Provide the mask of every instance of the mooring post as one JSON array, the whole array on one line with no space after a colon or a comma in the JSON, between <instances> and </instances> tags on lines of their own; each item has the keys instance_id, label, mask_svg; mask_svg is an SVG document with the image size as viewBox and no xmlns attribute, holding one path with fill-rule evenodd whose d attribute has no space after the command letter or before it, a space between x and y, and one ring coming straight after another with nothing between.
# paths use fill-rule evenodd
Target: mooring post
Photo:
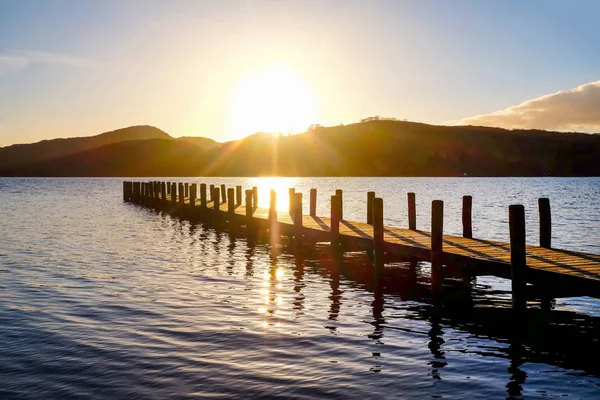
<instances>
[{"instance_id":1,"label":"mooring post","mask_svg":"<svg viewBox=\"0 0 600 400\"><path fill-rule=\"evenodd\" d=\"M185 196L184 187L183 183L179 183L178 186L179 203L182 205L185 203Z\"/></svg>"},{"instance_id":2,"label":"mooring post","mask_svg":"<svg viewBox=\"0 0 600 400\"><path fill-rule=\"evenodd\" d=\"M368 192L367 193L367 224L372 225L373 225L373 200L375 197L375 193L374 191L370 191Z\"/></svg>"},{"instance_id":3,"label":"mooring post","mask_svg":"<svg viewBox=\"0 0 600 400\"><path fill-rule=\"evenodd\" d=\"M340 203L340 198L336 195L331 195L331 224L330 231L331 237L330 242L332 248L337 250L339 246L339 237L340 217L340 213L339 209L341 204Z\"/></svg>"},{"instance_id":4,"label":"mooring post","mask_svg":"<svg viewBox=\"0 0 600 400\"><path fill-rule=\"evenodd\" d=\"M209 187L209 193L208 191L209 197L209 201L213 201L214 199L214 184L210 184Z\"/></svg>"},{"instance_id":5,"label":"mooring post","mask_svg":"<svg viewBox=\"0 0 600 400\"><path fill-rule=\"evenodd\" d=\"M235 189L236 195L236 205L241 205L242 203L242 186L240 185L236 185Z\"/></svg>"},{"instance_id":6,"label":"mooring post","mask_svg":"<svg viewBox=\"0 0 600 400\"><path fill-rule=\"evenodd\" d=\"M538 198L539 220L539 233L540 247L551 249L551 213L550 202L549 198Z\"/></svg>"},{"instance_id":7,"label":"mooring post","mask_svg":"<svg viewBox=\"0 0 600 400\"><path fill-rule=\"evenodd\" d=\"M471 239L472 237L472 196L468 195L464 195L462 199L462 217L463 233L463 237Z\"/></svg>"},{"instance_id":8,"label":"mooring post","mask_svg":"<svg viewBox=\"0 0 600 400\"><path fill-rule=\"evenodd\" d=\"M408 211L409 229L412 230L416 230L416 196L414 192L409 192L407 198L408 196Z\"/></svg>"},{"instance_id":9,"label":"mooring post","mask_svg":"<svg viewBox=\"0 0 600 400\"><path fill-rule=\"evenodd\" d=\"M226 185L222 184L220 186L220 196L222 203L226 203L227 201L227 190Z\"/></svg>"},{"instance_id":10,"label":"mooring post","mask_svg":"<svg viewBox=\"0 0 600 400\"><path fill-rule=\"evenodd\" d=\"M246 218L246 222L247 230L249 234L252 233L253 229L253 190L249 189L245 191L245 202Z\"/></svg>"},{"instance_id":11,"label":"mooring post","mask_svg":"<svg viewBox=\"0 0 600 400\"><path fill-rule=\"evenodd\" d=\"M138 203L139 201L139 182L133 182L133 187L132 200L134 203Z\"/></svg>"},{"instance_id":12,"label":"mooring post","mask_svg":"<svg viewBox=\"0 0 600 400\"><path fill-rule=\"evenodd\" d=\"M214 187L213 190L213 210L212 223L214 224L218 224L220 219L220 191L219 187Z\"/></svg>"},{"instance_id":13,"label":"mooring post","mask_svg":"<svg viewBox=\"0 0 600 400\"><path fill-rule=\"evenodd\" d=\"M383 210L383 198L374 197L372 202L373 230L373 235L374 257L376 271L380 271L383 267L384 263L384 233Z\"/></svg>"},{"instance_id":14,"label":"mooring post","mask_svg":"<svg viewBox=\"0 0 600 400\"><path fill-rule=\"evenodd\" d=\"M258 206L258 190L257 186L253 186L252 189L252 203L253 209L256 209Z\"/></svg>"},{"instance_id":15,"label":"mooring post","mask_svg":"<svg viewBox=\"0 0 600 400\"><path fill-rule=\"evenodd\" d=\"M146 184L145 182L141 182L140 200L140 203L143 204L145 203L146 193Z\"/></svg>"},{"instance_id":16,"label":"mooring post","mask_svg":"<svg viewBox=\"0 0 600 400\"><path fill-rule=\"evenodd\" d=\"M191 207L194 207L196 202L197 194L197 184L193 183L190 187L190 198L189 203Z\"/></svg>"},{"instance_id":17,"label":"mooring post","mask_svg":"<svg viewBox=\"0 0 600 400\"><path fill-rule=\"evenodd\" d=\"M295 192L295 188L290 188L288 189L289 207L289 212L290 216L293 216L293 205Z\"/></svg>"},{"instance_id":18,"label":"mooring post","mask_svg":"<svg viewBox=\"0 0 600 400\"><path fill-rule=\"evenodd\" d=\"M177 200L177 187L175 182L171 183L171 199L172 205L175 205Z\"/></svg>"},{"instance_id":19,"label":"mooring post","mask_svg":"<svg viewBox=\"0 0 600 400\"><path fill-rule=\"evenodd\" d=\"M201 183L200 188L200 211L201 219L203 220L207 219L207 192L206 194L207 187L205 183Z\"/></svg>"},{"instance_id":20,"label":"mooring post","mask_svg":"<svg viewBox=\"0 0 600 400\"><path fill-rule=\"evenodd\" d=\"M313 188L314 189L310 189L310 208L309 210L310 216L315 217L316 215L317 194L317 189Z\"/></svg>"},{"instance_id":21,"label":"mooring post","mask_svg":"<svg viewBox=\"0 0 600 400\"><path fill-rule=\"evenodd\" d=\"M186 182L184 185L184 188L185 198L189 197L189 183Z\"/></svg>"},{"instance_id":22,"label":"mooring post","mask_svg":"<svg viewBox=\"0 0 600 400\"><path fill-rule=\"evenodd\" d=\"M518 310L522 310L526 308L526 238L525 213L523 205L509 205L509 212L510 249L511 257L511 272L512 294L512 304L514 309Z\"/></svg>"},{"instance_id":23,"label":"mooring post","mask_svg":"<svg viewBox=\"0 0 600 400\"><path fill-rule=\"evenodd\" d=\"M443 282L443 271L442 267L443 259L443 201L439 200L434 200L432 203L431 237L431 272L432 292L437 293L441 290Z\"/></svg>"},{"instance_id":24,"label":"mooring post","mask_svg":"<svg viewBox=\"0 0 600 400\"><path fill-rule=\"evenodd\" d=\"M167 194L170 195L171 193L171 185L168 181L166 184Z\"/></svg>"},{"instance_id":25,"label":"mooring post","mask_svg":"<svg viewBox=\"0 0 600 400\"><path fill-rule=\"evenodd\" d=\"M302 197L303 199L302 193L295 193L294 210L294 221L296 228L301 228L303 225L303 210Z\"/></svg>"},{"instance_id":26,"label":"mooring post","mask_svg":"<svg viewBox=\"0 0 600 400\"><path fill-rule=\"evenodd\" d=\"M338 196L340 200L339 199L340 209L340 220L343 220L343 193L342 189L336 189L336 196Z\"/></svg>"},{"instance_id":27,"label":"mooring post","mask_svg":"<svg viewBox=\"0 0 600 400\"><path fill-rule=\"evenodd\" d=\"M228 216L230 226L234 226L233 225L235 221L235 205L234 188L228 188L227 191Z\"/></svg>"},{"instance_id":28,"label":"mooring post","mask_svg":"<svg viewBox=\"0 0 600 400\"><path fill-rule=\"evenodd\" d=\"M276 206L277 200L277 194L275 190L271 189L270 192L270 200L269 213L269 217L271 224L271 228L273 224L273 222L277 222L277 204Z\"/></svg>"},{"instance_id":29,"label":"mooring post","mask_svg":"<svg viewBox=\"0 0 600 400\"><path fill-rule=\"evenodd\" d=\"M161 185L161 197L162 197L161 201L163 209L164 209L167 202L167 186L165 182L162 182Z\"/></svg>"}]
</instances>

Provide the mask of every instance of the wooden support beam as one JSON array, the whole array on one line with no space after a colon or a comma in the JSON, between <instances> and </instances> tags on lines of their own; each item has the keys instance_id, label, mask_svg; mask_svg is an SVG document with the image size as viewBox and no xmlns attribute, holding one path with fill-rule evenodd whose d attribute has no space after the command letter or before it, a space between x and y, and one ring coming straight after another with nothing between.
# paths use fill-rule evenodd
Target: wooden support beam
<instances>
[{"instance_id":1,"label":"wooden support beam","mask_svg":"<svg viewBox=\"0 0 600 400\"><path fill-rule=\"evenodd\" d=\"M178 186L178 194L179 202L182 206L184 204L185 200L185 196L184 187L183 183L179 183Z\"/></svg>"},{"instance_id":2,"label":"wooden support beam","mask_svg":"<svg viewBox=\"0 0 600 400\"><path fill-rule=\"evenodd\" d=\"M210 184L209 189L209 197L210 201L213 201L214 199L214 190L215 186L214 184Z\"/></svg>"},{"instance_id":3,"label":"wooden support beam","mask_svg":"<svg viewBox=\"0 0 600 400\"><path fill-rule=\"evenodd\" d=\"M293 205L295 192L295 188L290 188L288 189L289 207L289 212L290 216L293 216Z\"/></svg>"},{"instance_id":4,"label":"wooden support beam","mask_svg":"<svg viewBox=\"0 0 600 400\"><path fill-rule=\"evenodd\" d=\"M189 198L189 183L186 182L184 185L184 191L186 199L188 196Z\"/></svg>"},{"instance_id":5,"label":"wooden support beam","mask_svg":"<svg viewBox=\"0 0 600 400\"><path fill-rule=\"evenodd\" d=\"M539 220L539 242L540 247L551 249L551 213L550 202L549 198L538 198Z\"/></svg>"},{"instance_id":6,"label":"wooden support beam","mask_svg":"<svg viewBox=\"0 0 600 400\"><path fill-rule=\"evenodd\" d=\"M374 191L370 191L368 192L367 193L367 224L372 225L373 225L373 200L375 197L375 193Z\"/></svg>"},{"instance_id":7,"label":"wooden support beam","mask_svg":"<svg viewBox=\"0 0 600 400\"><path fill-rule=\"evenodd\" d=\"M271 227L273 224L273 222L277 222L277 194L275 190L271 189L270 192L270 199L269 214L269 218L271 222Z\"/></svg>"},{"instance_id":8,"label":"wooden support beam","mask_svg":"<svg viewBox=\"0 0 600 400\"><path fill-rule=\"evenodd\" d=\"M124 181L123 182L123 201L126 202L128 201L128 186L130 182Z\"/></svg>"},{"instance_id":9,"label":"wooden support beam","mask_svg":"<svg viewBox=\"0 0 600 400\"><path fill-rule=\"evenodd\" d=\"M175 205L177 200L177 187L175 182L171 183L171 201L173 205Z\"/></svg>"},{"instance_id":10,"label":"wooden support beam","mask_svg":"<svg viewBox=\"0 0 600 400\"><path fill-rule=\"evenodd\" d=\"M227 190L226 185L222 184L220 186L220 196L222 203L226 203L227 201Z\"/></svg>"},{"instance_id":11,"label":"wooden support beam","mask_svg":"<svg viewBox=\"0 0 600 400\"><path fill-rule=\"evenodd\" d=\"M253 186L252 189L252 195L253 193L252 201L253 209L257 209L258 207L258 190L257 186Z\"/></svg>"},{"instance_id":12,"label":"wooden support beam","mask_svg":"<svg viewBox=\"0 0 600 400\"><path fill-rule=\"evenodd\" d=\"M411 192L409 192L407 196L408 198L408 213L409 229L414 230L416 230L416 197L415 193Z\"/></svg>"},{"instance_id":13,"label":"wooden support beam","mask_svg":"<svg viewBox=\"0 0 600 400\"><path fill-rule=\"evenodd\" d=\"M203 220L207 220L207 186L205 183L201 183L200 188L200 205L201 219Z\"/></svg>"},{"instance_id":14,"label":"wooden support beam","mask_svg":"<svg viewBox=\"0 0 600 400\"><path fill-rule=\"evenodd\" d=\"M300 227L300 229L303 225L303 214L302 205L303 207L302 200L302 193L295 193L294 204L294 215L293 213L294 224L296 228Z\"/></svg>"},{"instance_id":15,"label":"wooden support beam","mask_svg":"<svg viewBox=\"0 0 600 400\"><path fill-rule=\"evenodd\" d=\"M373 230L374 265L377 271L379 271L383 268L384 262L384 236L383 199L375 197L372 202Z\"/></svg>"},{"instance_id":16,"label":"wooden support beam","mask_svg":"<svg viewBox=\"0 0 600 400\"><path fill-rule=\"evenodd\" d=\"M526 308L526 238L525 212L523 205L509 205L509 219L511 266L512 302L513 308L517 310L522 310Z\"/></svg>"},{"instance_id":17,"label":"wooden support beam","mask_svg":"<svg viewBox=\"0 0 600 400\"><path fill-rule=\"evenodd\" d=\"M246 224L248 232L250 234L253 230L253 190L249 189L245 191L245 200L246 220Z\"/></svg>"},{"instance_id":18,"label":"wooden support beam","mask_svg":"<svg viewBox=\"0 0 600 400\"><path fill-rule=\"evenodd\" d=\"M242 203L242 187L241 185L237 185L235 188L236 194L236 205L241 205Z\"/></svg>"},{"instance_id":19,"label":"wooden support beam","mask_svg":"<svg viewBox=\"0 0 600 400\"><path fill-rule=\"evenodd\" d=\"M339 199L340 205L340 220L343 220L343 193L342 189L336 189L336 196L339 196L340 200Z\"/></svg>"},{"instance_id":20,"label":"wooden support beam","mask_svg":"<svg viewBox=\"0 0 600 400\"><path fill-rule=\"evenodd\" d=\"M468 238L472 238L472 196L467 195L462 197L462 217L463 233L463 237Z\"/></svg>"},{"instance_id":21,"label":"wooden support beam","mask_svg":"<svg viewBox=\"0 0 600 400\"><path fill-rule=\"evenodd\" d=\"M331 197L331 217L330 221L331 221L330 231L331 237L330 241L332 248L339 248L339 242L340 210L340 199L336 194Z\"/></svg>"},{"instance_id":22,"label":"wooden support beam","mask_svg":"<svg viewBox=\"0 0 600 400\"><path fill-rule=\"evenodd\" d=\"M161 182L161 202L163 207L166 205L167 201L167 185L165 182Z\"/></svg>"},{"instance_id":23,"label":"wooden support beam","mask_svg":"<svg viewBox=\"0 0 600 400\"><path fill-rule=\"evenodd\" d=\"M170 195L171 193L171 185L168 181L166 184L167 192L167 194Z\"/></svg>"},{"instance_id":24,"label":"wooden support beam","mask_svg":"<svg viewBox=\"0 0 600 400\"><path fill-rule=\"evenodd\" d=\"M313 188L311 189L310 190L310 204L309 215L315 217L316 215L317 195L317 189Z\"/></svg>"},{"instance_id":25,"label":"wooden support beam","mask_svg":"<svg viewBox=\"0 0 600 400\"><path fill-rule=\"evenodd\" d=\"M228 188L227 191L228 216L229 224L233 224L235 219L235 205L234 188Z\"/></svg>"},{"instance_id":26,"label":"wooden support beam","mask_svg":"<svg viewBox=\"0 0 600 400\"><path fill-rule=\"evenodd\" d=\"M442 267L443 253L443 201L439 200L434 200L432 203L431 237L431 271L432 293L438 293L441 291L443 283L443 271Z\"/></svg>"},{"instance_id":27,"label":"wooden support beam","mask_svg":"<svg viewBox=\"0 0 600 400\"><path fill-rule=\"evenodd\" d=\"M194 207L196 202L197 194L197 184L193 183L190 187L190 196L189 194L190 199L189 203L191 207Z\"/></svg>"}]
</instances>

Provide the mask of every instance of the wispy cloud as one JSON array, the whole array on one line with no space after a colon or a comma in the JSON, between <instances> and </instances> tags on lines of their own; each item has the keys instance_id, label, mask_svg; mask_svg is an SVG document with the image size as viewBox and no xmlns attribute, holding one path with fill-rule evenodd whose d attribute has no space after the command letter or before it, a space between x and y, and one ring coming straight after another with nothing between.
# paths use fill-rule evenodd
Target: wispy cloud
<instances>
[{"instance_id":1,"label":"wispy cloud","mask_svg":"<svg viewBox=\"0 0 600 400\"><path fill-rule=\"evenodd\" d=\"M600 81L587 83L570 90L564 90L551 94L542 96L505 109L488 114L478 115L460 120L455 124L462 125L477 125L503 127L509 129L540 129L566 131L577 130L583 130L587 131L600 130Z\"/></svg>"},{"instance_id":2,"label":"wispy cloud","mask_svg":"<svg viewBox=\"0 0 600 400\"><path fill-rule=\"evenodd\" d=\"M22 50L6 53L0 53L0 73L11 70L26 68L28 66L37 64L42 65L60 65L72 67L89 67L95 65L95 63L89 60L67 54L43 51Z\"/></svg>"}]
</instances>

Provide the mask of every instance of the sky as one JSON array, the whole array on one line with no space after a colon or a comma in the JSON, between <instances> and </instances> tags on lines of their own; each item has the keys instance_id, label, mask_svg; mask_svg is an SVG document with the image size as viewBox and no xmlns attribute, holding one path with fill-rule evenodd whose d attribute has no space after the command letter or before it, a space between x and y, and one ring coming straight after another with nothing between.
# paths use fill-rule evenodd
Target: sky
<instances>
[{"instance_id":1,"label":"sky","mask_svg":"<svg viewBox=\"0 0 600 400\"><path fill-rule=\"evenodd\" d=\"M466 124L571 131L600 132L600 1L554 1L370 0L366 1L338 0L197 0L145 1L129 0L0 0L0 146L61 137L88 136L132 125L154 125L174 136L203 136L222 141L239 138L258 131L303 132L310 124L333 125L352 123L374 115L435 124Z\"/></svg>"}]
</instances>

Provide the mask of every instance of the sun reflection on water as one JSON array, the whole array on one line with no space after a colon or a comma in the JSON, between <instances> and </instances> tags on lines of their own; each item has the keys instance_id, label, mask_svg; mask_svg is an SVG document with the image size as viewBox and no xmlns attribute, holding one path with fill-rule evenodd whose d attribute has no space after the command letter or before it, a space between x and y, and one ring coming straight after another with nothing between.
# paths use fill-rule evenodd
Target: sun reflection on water
<instances>
[{"instance_id":1,"label":"sun reflection on water","mask_svg":"<svg viewBox=\"0 0 600 400\"><path fill-rule=\"evenodd\" d=\"M295 188L298 184L298 178L280 177L261 177L259 178L254 178L250 179L250 185L258 187L258 206L264 208L269 208L270 204L270 191L275 190L277 194L276 209L279 211L284 211L288 210L289 204L289 188Z\"/></svg>"}]
</instances>

